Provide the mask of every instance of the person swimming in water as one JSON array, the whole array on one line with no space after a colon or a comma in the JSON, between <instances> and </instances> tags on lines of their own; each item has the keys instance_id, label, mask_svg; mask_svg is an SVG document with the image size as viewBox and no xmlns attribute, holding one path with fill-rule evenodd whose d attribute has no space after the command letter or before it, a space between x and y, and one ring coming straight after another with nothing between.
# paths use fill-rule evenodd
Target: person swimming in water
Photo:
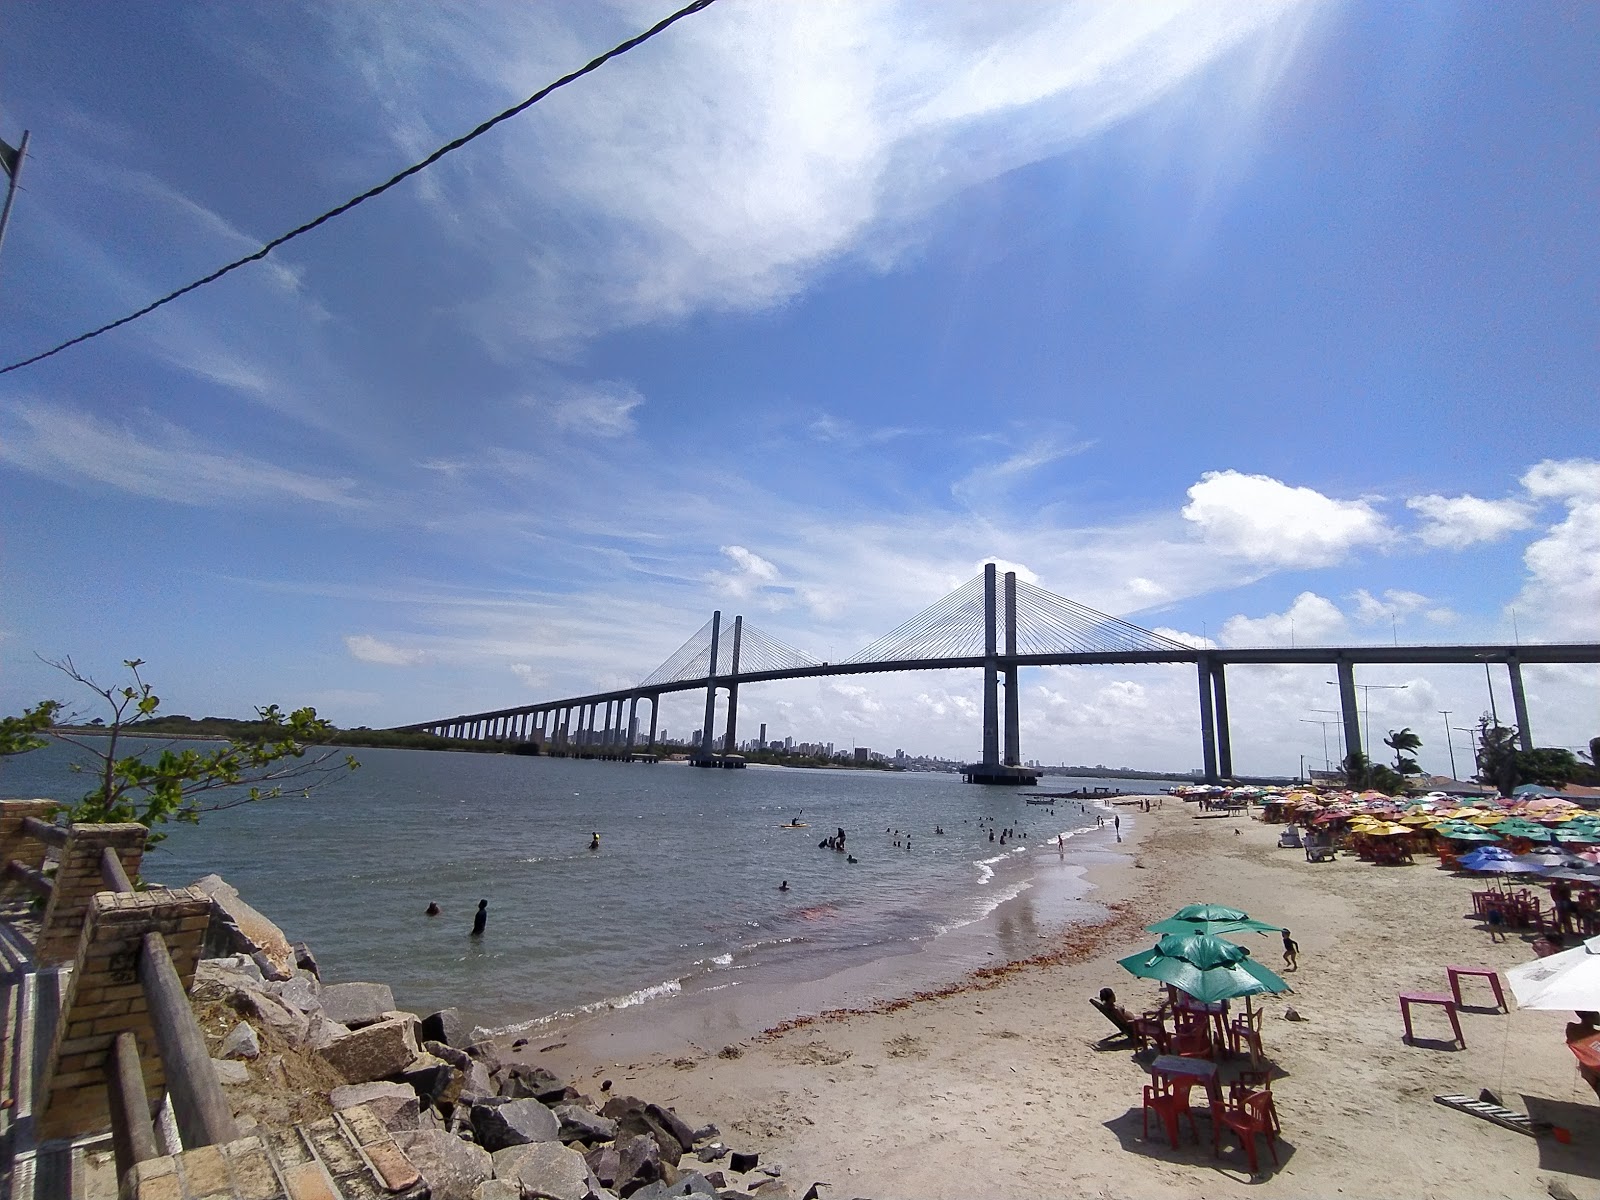
<instances>
[{"instance_id":1,"label":"person swimming in water","mask_svg":"<svg viewBox=\"0 0 1600 1200\"><path fill-rule=\"evenodd\" d=\"M787 880L785 879L780 884L778 890L781 892L786 892L790 890Z\"/></svg>"},{"instance_id":2,"label":"person swimming in water","mask_svg":"<svg viewBox=\"0 0 1600 1200\"><path fill-rule=\"evenodd\" d=\"M859 860L852 854L847 854L847 863L853 864L858 863Z\"/></svg>"},{"instance_id":3,"label":"person swimming in water","mask_svg":"<svg viewBox=\"0 0 1600 1200\"><path fill-rule=\"evenodd\" d=\"M425 915L430 917L440 915L441 910L437 902L430 902L425 910Z\"/></svg>"},{"instance_id":4,"label":"person swimming in water","mask_svg":"<svg viewBox=\"0 0 1600 1200\"><path fill-rule=\"evenodd\" d=\"M593 832L589 846L589 850L594 851L600 849L600 836L597 832Z\"/></svg>"}]
</instances>

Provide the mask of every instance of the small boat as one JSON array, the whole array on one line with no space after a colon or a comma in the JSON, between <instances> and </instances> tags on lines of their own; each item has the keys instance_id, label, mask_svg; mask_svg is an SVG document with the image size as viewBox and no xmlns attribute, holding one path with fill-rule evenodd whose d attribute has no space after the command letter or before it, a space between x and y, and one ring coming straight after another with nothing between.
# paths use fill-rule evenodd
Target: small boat
<instances>
[{"instance_id":1,"label":"small boat","mask_svg":"<svg viewBox=\"0 0 1600 1200\"><path fill-rule=\"evenodd\" d=\"M1056 803L1056 799L1052 797L1048 798L1039 798L1025 797L1025 803L1032 805L1046 805L1054 807Z\"/></svg>"},{"instance_id":2,"label":"small boat","mask_svg":"<svg viewBox=\"0 0 1600 1200\"><path fill-rule=\"evenodd\" d=\"M804 829L809 828L808 823L794 821L796 822L785 823L778 825L777 828L782 829Z\"/></svg>"}]
</instances>

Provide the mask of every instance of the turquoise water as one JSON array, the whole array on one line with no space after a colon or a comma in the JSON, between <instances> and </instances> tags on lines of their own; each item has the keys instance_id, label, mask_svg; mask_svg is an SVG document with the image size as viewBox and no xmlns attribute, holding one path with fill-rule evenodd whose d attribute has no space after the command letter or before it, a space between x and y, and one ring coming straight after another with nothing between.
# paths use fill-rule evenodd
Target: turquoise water
<instances>
[{"instance_id":1,"label":"turquoise water","mask_svg":"<svg viewBox=\"0 0 1600 1200\"><path fill-rule=\"evenodd\" d=\"M1053 810L1026 804L1018 791L967 785L947 774L780 770L706 771L687 767L394 750L357 750L363 767L307 797L283 797L205 817L199 826L180 826L146 859L145 879L179 885L219 872L293 939L310 942L329 980L370 979L390 982L402 1007L422 1012L453 1003L489 1027L759 979L779 988L918 950L1029 893L1028 928L1070 920L1082 887L1037 888L1042 873L1066 867L1050 839L1067 832L1077 847L1105 843L1092 811L1066 801ZM8 796L71 796L85 785L68 771L69 749L56 746L5 762L0 786ZM816 844L838 827L845 827L856 864ZM479 940L467 936L478 899L489 900L488 932ZM1027 834L1004 847L987 839L990 823ZM1068 790L1086 781L1048 780L1041 790ZM1019 939L1003 951L1016 957L1036 948ZM910 846L895 847L893 830L910 832ZM444 910L437 918L422 915L430 901ZM780 828L797 815L809 829ZM601 835L601 850L587 849L593 831ZM946 967L959 975L959 954Z\"/></svg>"}]
</instances>

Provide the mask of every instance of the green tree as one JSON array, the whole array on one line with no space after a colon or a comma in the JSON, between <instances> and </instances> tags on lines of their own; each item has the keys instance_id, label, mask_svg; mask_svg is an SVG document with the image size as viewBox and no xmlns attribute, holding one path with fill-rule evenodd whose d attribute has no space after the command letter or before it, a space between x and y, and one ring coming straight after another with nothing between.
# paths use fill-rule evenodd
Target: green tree
<instances>
[{"instance_id":1,"label":"green tree","mask_svg":"<svg viewBox=\"0 0 1600 1200\"><path fill-rule=\"evenodd\" d=\"M1518 728L1499 725L1487 713L1479 720L1478 781L1492 785L1503 795L1511 795L1518 786L1531 783L1558 788L1577 777L1582 772L1582 764L1571 751L1558 748L1537 748L1525 751L1518 747Z\"/></svg>"},{"instance_id":2,"label":"green tree","mask_svg":"<svg viewBox=\"0 0 1600 1200\"><path fill-rule=\"evenodd\" d=\"M62 706L58 701L44 700L18 716L0 717L0 757L6 757L41 748L49 743L47 734Z\"/></svg>"},{"instance_id":3,"label":"green tree","mask_svg":"<svg viewBox=\"0 0 1600 1200\"><path fill-rule=\"evenodd\" d=\"M1398 731L1391 730L1383 742L1395 752L1395 771L1402 776L1416 775L1422 772L1414 757L1407 757L1414 754L1422 745L1421 738L1408 727Z\"/></svg>"},{"instance_id":4,"label":"green tree","mask_svg":"<svg viewBox=\"0 0 1600 1200\"><path fill-rule=\"evenodd\" d=\"M108 705L110 721L92 736L55 729L52 735L83 750L94 762L95 787L66 809L70 820L82 822L136 822L149 828L151 845L167 836L158 827L172 820L195 824L203 812L219 811L279 795L290 780L305 795L335 775L359 766L355 758L332 749L309 754L311 746L328 740L335 730L309 706L285 713L276 704L257 710L259 724L251 735L234 737L219 749L161 749L158 754L138 753L118 758L119 741L158 714L160 699L139 673L143 660L124 660L131 681L106 687L79 671L70 658L48 662ZM92 770L74 763L74 771Z\"/></svg>"}]
</instances>

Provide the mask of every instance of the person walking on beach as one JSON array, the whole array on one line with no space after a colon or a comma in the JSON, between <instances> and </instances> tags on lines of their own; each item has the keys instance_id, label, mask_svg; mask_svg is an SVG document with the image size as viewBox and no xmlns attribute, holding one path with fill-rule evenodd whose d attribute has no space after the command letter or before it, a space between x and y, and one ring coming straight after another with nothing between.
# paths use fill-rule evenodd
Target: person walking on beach
<instances>
[{"instance_id":1,"label":"person walking on beach","mask_svg":"<svg viewBox=\"0 0 1600 1200\"><path fill-rule=\"evenodd\" d=\"M480 899L470 937L479 937L483 935L486 925L488 900Z\"/></svg>"},{"instance_id":2,"label":"person walking on beach","mask_svg":"<svg viewBox=\"0 0 1600 1200\"><path fill-rule=\"evenodd\" d=\"M1292 937L1289 929L1285 928L1282 932L1283 955L1286 971L1297 971L1298 944Z\"/></svg>"}]
</instances>

